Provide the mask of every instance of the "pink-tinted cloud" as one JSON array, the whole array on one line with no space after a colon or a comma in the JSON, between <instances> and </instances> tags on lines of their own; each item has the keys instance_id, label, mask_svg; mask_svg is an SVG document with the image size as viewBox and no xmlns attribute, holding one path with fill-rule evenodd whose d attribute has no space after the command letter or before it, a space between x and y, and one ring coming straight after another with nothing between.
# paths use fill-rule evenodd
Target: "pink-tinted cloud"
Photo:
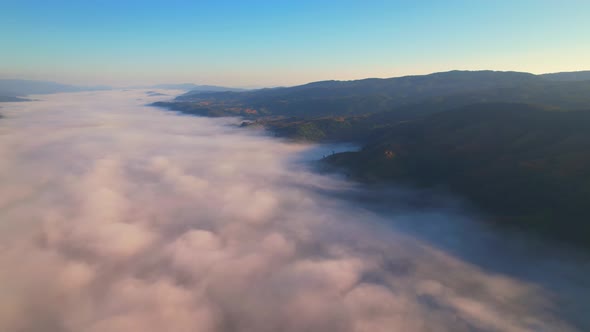
<instances>
[{"instance_id":1,"label":"pink-tinted cloud","mask_svg":"<svg viewBox=\"0 0 590 332\"><path fill-rule=\"evenodd\" d=\"M381 217L346 202L326 196L310 188L346 188L350 185L337 178L314 174L292 160L311 147L285 143L228 126L234 119L187 118L140 105L151 100L141 91L43 95L43 101L7 105L1 110L7 118L0 120L0 331L88 332L301 331L565 331L576 330L553 314L550 300L540 287L499 274L487 272L458 258L379 225Z\"/></svg>"}]
</instances>

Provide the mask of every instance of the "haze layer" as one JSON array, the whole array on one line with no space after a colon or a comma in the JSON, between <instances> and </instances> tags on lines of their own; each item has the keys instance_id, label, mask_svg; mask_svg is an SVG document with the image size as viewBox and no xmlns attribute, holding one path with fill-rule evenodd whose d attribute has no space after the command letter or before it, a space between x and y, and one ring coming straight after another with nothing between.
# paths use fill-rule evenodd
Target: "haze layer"
<instances>
[{"instance_id":1,"label":"haze layer","mask_svg":"<svg viewBox=\"0 0 590 332\"><path fill-rule=\"evenodd\" d=\"M43 95L42 101L7 104L1 110L5 117L0 122L0 331L90 332L237 331L576 331L577 324L561 316L551 290L519 278L483 269L457 256L386 226L415 212L406 211L403 216L380 215L324 192L348 191L352 185L341 179L312 173L301 161L318 147L287 143L234 127L240 120L188 117L143 106L161 97L150 97L143 91ZM456 217L440 210L437 218L451 220Z\"/></svg>"}]
</instances>

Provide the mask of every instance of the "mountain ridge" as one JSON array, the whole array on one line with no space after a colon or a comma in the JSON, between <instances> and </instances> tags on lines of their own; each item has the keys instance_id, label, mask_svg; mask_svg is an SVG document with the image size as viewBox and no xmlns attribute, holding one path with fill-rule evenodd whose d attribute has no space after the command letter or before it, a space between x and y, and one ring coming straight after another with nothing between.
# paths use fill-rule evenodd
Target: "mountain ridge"
<instances>
[{"instance_id":1,"label":"mountain ridge","mask_svg":"<svg viewBox=\"0 0 590 332\"><path fill-rule=\"evenodd\" d=\"M205 116L239 116L244 118L243 127L263 126L276 135L297 140L320 142L350 142L363 146L359 152L337 153L322 160L322 168L342 172L355 180L370 184L408 183L423 187L445 187L463 197L483 211L493 223L526 230L571 244L590 247L590 213L584 209L590 192L590 80L555 80L528 73L487 71L479 72L453 71L449 72L390 79L372 79L343 82L335 81L321 81L295 87L236 92L185 94L173 101L153 104L187 114Z\"/></svg>"},{"instance_id":2,"label":"mountain ridge","mask_svg":"<svg viewBox=\"0 0 590 332\"><path fill-rule=\"evenodd\" d=\"M287 87L252 90L241 92L189 92L177 97L174 101L155 104L159 106L165 106L181 112L198 113L205 115L235 115L253 118L264 116L295 116L299 117L344 116L419 108L418 113L432 112L483 102L513 102L549 105L557 108L572 109L582 109L590 106L590 81L558 81L545 79L541 76L522 72L478 71L450 71L425 75L416 75L385 79L369 79L346 81L320 81L292 87Z\"/></svg>"}]
</instances>

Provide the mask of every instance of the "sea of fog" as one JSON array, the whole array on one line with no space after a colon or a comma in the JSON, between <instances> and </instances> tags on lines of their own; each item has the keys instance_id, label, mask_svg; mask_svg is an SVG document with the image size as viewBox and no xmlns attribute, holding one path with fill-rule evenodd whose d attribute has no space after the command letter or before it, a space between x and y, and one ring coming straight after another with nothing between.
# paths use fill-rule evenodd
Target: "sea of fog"
<instances>
[{"instance_id":1,"label":"sea of fog","mask_svg":"<svg viewBox=\"0 0 590 332\"><path fill-rule=\"evenodd\" d=\"M215 119L185 116L144 105L163 98L140 90L42 95L37 101L1 104L0 135L0 331L89 332L325 331L453 331L590 331L590 265L587 255L546 246L542 242L486 226L465 210L457 199L408 189L367 190L338 176L313 172L308 161L329 153L338 147L294 144L235 126L241 120L230 118Z\"/></svg>"}]
</instances>

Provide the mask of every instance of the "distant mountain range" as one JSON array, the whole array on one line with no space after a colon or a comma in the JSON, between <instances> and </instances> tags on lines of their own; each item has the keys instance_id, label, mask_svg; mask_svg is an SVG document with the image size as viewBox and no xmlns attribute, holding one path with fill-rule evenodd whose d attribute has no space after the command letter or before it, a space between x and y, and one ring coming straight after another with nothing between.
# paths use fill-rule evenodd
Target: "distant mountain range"
<instances>
[{"instance_id":1,"label":"distant mountain range","mask_svg":"<svg viewBox=\"0 0 590 332\"><path fill-rule=\"evenodd\" d=\"M27 99L19 97L30 95L69 92L92 91L99 90L109 90L113 87L105 86L79 86L64 84L48 81L25 80L17 79L0 79L0 102L26 101ZM198 85L190 83L184 83L182 84L161 84L148 87L146 88L161 89L167 89L182 90L196 92L209 92L246 91L245 89L225 87L209 85Z\"/></svg>"},{"instance_id":2,"label":"distant mountain range","mask_svg":"<svg viewBox=\"0 0 590 332\"><path fill-rule=\"evenodd\" d=\"M23 98L19 97L9 96L0 95L0 102L15 102L30 101L30 99Z\"/></svg>"},{"instance_id":3,"label":"distant mountain range","mask_svg":"<svg viewBox=\"0 0 590 332\"><path fill-rule=\"evenodd\" d=\"M542 77L546 79L554 80L559 81L585 81L590 80L590 71L577 71L575 72L563 72L546 74L540 75Z\"/></svg>"},{"instance_id":4,"label":"distant mountain range","mask_svg":"<svg viewBox=\"0 0 590 332\"><path fill-rule=\"evenodd\" d=\"M152 86L149 88L162 89L169 89L182 90L196 92L222 92L231 91L235 92L240 91L246 91L246 89L219 86L209 85L200 85L189 83L184 83L180 84L160 84Z\"/></svg>"},{"instance_id":5,"label":"distant mountain range","mask_svg":"<svg viewBox=\"0 0 590 332\"><path fill-rule=\"evenodd\" d=\"M26 80L16 79L0 79L0 96L9 97L16 97L34 94L46 94L66 92L73 92L110 89L110 87L104 86L94 86L88 87L63 84L47 81Z\"/></svg>"},{"instance_id":6,"label":"distant mountain range","mask_svg":"<svg viewBox=\"0 0 590 332\"><path fill-rule=\"evenodd\" d=\"M293 87L255 90L243 92L188 92L172 101L153 104L188 114L211 116L242 116L245 120L243 127L264 126L279 136L308 141L356 142L364 147L359 151L335 154L324 159L322 164L329 169L337 168L354 179L373 184L406 183L424 187L442 187L466 197L488 215L496 223L532 231L567 242L590 247L590 210L586 208L590 195L590 80L587 72L563 73L540 75L516 72L476 71L453 71L426 75L384 79L370 79L351 81L321 81Z\"/></svg>"},{"instance_id":7,"label":"distant mountain range","mask_svg":"<svg viewBox=\"0 0 590 332\"><path fill-rule=\"evenodd\" d=\"M590 80L566 80L567 77L577 77L573 72L568 75L560 74L561 80L555 80L556 76L533 75L529 73L485 71L452 71L418 76L410 76L386 79L369 79L350 81L321 81L293 87L251 90L243 92L212 92L192 91L180 96L173 102L160 105L171 107L177 110L208 115L239 115L249 117L255 117L263 115L312 117L342 115L346 116L361 114L392 111L397 115L415 116L450 108L485 102L508 102L541 104L558 108L576 109L590 106Z\"/></svg>"}]
</instances>

